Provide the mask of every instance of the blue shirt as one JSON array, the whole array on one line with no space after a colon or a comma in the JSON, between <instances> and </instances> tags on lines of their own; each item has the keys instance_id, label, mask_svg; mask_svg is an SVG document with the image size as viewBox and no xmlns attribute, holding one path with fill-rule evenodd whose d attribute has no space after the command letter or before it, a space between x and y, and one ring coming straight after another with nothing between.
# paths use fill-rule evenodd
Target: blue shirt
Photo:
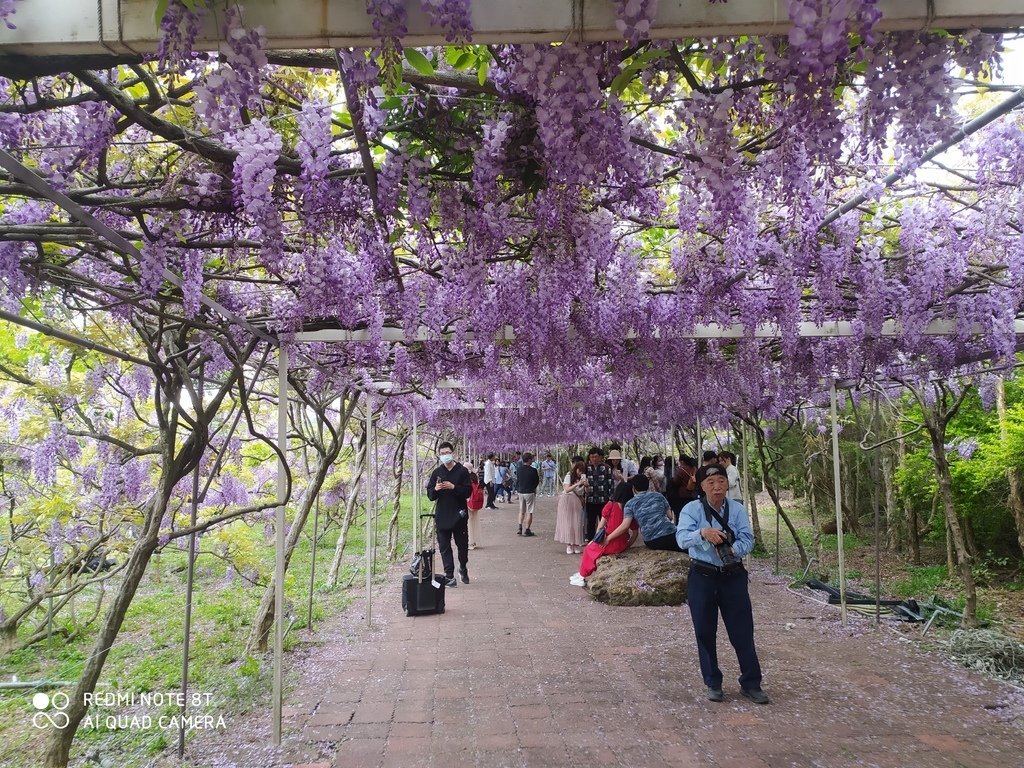
<instances>
[{"instance_id":1,"label":"blue shirt","mask_svg":"<svg viewBox=\"0 0 1024 768\"><path fill-rule=\"evenodd\" d=\"M688 550L691 559L698 560L718 566L724 565L714 546L699 535L700 528L713 527L720 530L723 528L713 516L709 524L701 500L688 502L681 510L676 531L676 540L681 549ZM742 558L752 551L754 544L753 534L745 508L735 500L726 499L718 513L724 518L726 506L730 512L727 521L736 538L732 548L736 556Z\"/></svg>"},{"instance_id":2,"label":"blue shirt","mask_svg":"<svg viewBox=\"0 0 1024 768\"><path fill-rule=\"evenodd\" d=\"M640 527L641 533L646 541L673 534L676 530L674 524L667 516L670 506L667 500L660 492L640 492L627 502L624 508L624 516L634 518Z\"/></svg>"}]
</instances>

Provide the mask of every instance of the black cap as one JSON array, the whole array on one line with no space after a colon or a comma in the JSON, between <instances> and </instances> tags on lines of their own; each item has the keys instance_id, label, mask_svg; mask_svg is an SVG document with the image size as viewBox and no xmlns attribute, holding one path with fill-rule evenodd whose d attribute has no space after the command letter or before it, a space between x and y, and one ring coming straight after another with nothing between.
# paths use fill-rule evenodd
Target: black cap
<instances>
[{"instance_id":1,"label":"black cap","mask_svg":"<svg viewBox=\"0 0 1024 768\"><path fill-rule=\"evenodd\" d=\"M702 483L706 478L720 475L728 480L728 474L726 469L723 465L716 464L701 467L698 471L697 476L697 480L698 484Z\"/></svg>"}]
</instances>

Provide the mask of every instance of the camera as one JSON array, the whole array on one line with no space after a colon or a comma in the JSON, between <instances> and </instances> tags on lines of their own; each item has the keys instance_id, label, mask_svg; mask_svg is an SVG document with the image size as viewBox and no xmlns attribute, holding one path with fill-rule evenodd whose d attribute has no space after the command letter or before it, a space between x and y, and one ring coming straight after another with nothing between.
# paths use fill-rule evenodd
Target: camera
<instances>
[{"instance_id":1,"label":"camera","mask_svg":"<svg viewBox=\"0 0 1024 768\"><path fill-rule=\"evenodd\" d=\"M733 551L732 545L735 540L734 536L725 533L727 540L720 544L716 545L715 549L725 568L735 567L741 565L742 561Z\"/></svg>"}]
</instances>

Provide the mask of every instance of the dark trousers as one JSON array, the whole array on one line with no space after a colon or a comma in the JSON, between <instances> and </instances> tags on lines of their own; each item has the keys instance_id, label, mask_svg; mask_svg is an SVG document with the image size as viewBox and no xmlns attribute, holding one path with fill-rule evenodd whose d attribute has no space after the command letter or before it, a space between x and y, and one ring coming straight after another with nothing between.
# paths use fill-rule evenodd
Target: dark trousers
<instances>
[{"instance_id":1,"label":"dark trousers","mask_svg":"<svg viewBox=\"0 0 1024 768\"><path fill-rule=\"evenodd\" d=\"M679 547L675 534L668 534L654 538L650 540L645 539L644 543L647 548L653 550L657 550L683 552L684 550Z\"/></svg>"},{"instance_id":2,"label":"dark trousers","mask_svg":"<svg viewBox=\"0 0 1024 768\"><path fill-rule=\"evenodd\" d=\"M487 495L486 506L489 508L494 506L496 491L495 484L493 482L486 484L487 491Z\"/></svg>"},{"instance_id":3,"label":"dark trousers","mask_svg":"<svg viewBox=\"0 0 1024 768\"><path fill-rule=\"evenodd\" d=\"M698 648L701 671L705 685L714 688L722 687L723 675L718 663L716 638L720 611L730 642L735 650L740 668L739 684L743 690L761 689L762 674L754 643L754 629L751 604L748 589L748 574L743 570L729 575L705 573L691 564L688 585L688 600Z\"/></svg>"},{"instance_id":4,"label":"dark trousers","mask_svg":"<svg viewBox=\"0 0 1024 768\"><path fill-rule=\"evenodd\" d=\"M598 521L605 504L604 502L596 503L587 502L585 506L585 540L592 541L596 531Z\"/></svg>"},{"instance_id":5,"label":"dark trousers","mask_svg":"<svg viewBox=\"0 0 1024 768\"><path fill-rule=\"evenodd\" d=\"M447 529L437 528L436 533L438 545L446 578L453 578L455 571L452 544L453 539L458 552L460 569L466 570L468 562L468 517L460 520L453 529Z\"/></svg>"}]
</instances>

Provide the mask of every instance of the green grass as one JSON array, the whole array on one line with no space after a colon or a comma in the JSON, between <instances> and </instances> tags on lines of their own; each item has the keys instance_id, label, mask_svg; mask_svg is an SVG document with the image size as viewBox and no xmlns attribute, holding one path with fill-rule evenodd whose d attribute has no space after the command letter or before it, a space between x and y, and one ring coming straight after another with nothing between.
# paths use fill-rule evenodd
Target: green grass
<instances>
[{"instance_id":1,"label":"green grass","mask_svg":"<svg viewBox=\"0 0 1024 768\"><path fill-rule=\"evenodd\" d=\"M838 552L838 536L835 534L820 534L820 544L823 552ZM861 547L868 546L867 542L856 535L851 533L844 533L843 540L845 551L851 551ZM814 533L811 529L798 529L801 541L810 555L813 550L813 541Z\"/></svg>"},{"instance_id":2,"label":"green grass","mask_svg":"<svg viewBox=\"0 0 1024 768\"><path fill-rule=\"evenodd\" d=\"M236 576L228 582L228 563L210 553L223 539L212 536L202 539L196 566L190 658L190 691L211 694L208 713L230 719L270 702L271 664L269 655L250 655L244 650L263 590ZM170 692L179 689L182 666L187 552L169 547L149 566L104 667L98 691L105 687L122 692ZM72 642L42 643L0 658L0 678L28 680L77 680L93 647L95 625ZM0 764L8 768L33 767L43 732L32 728L31 691L0 691ZM118 764L141 764L176 742L176 733L153 730L79 729L71 758L82 758L88 749L99 747L104 755L113 757ZM300 645L307 620L312 552L310 520L293 556L285 582L286 604L291 605L293 624L285 640L286 652ZM314 625L345 610L353 598L344 588L331 589L325 581L340 529L336 526L318 542L312 617ZM274 569L274 541L265 536L261 525L250 528L236 521L229 534L266 580ZM364 527L351 528L339 584L344 586L364 565ZM411 540L411 498L404 498L399 527L399 556L404 556ZM378 555L374 572L381 574L389 567L384 550L388 515L382 509L378 529ZM94 588L76 598L78 619L91 614L99 591ZM101 617L105 614L118 583L108 586ZM99 714L130 714L125 710L111 707ZM364 581L357 577L351 590L361 591Z\"/></svg>"},{"instance_id":3,"label":"green grass","mask_svg":"<svg viewBox=\"0 0 1024 768\"><path fill-rule=\"evenodd\" d=\"M888 585L890 590L897 596L906 598L913 597L918 598L931 596L948 586L949 578L946 565L932 565L928 566L908 566L906 578L893 581Z\"/></svg>"}]
</instances>

